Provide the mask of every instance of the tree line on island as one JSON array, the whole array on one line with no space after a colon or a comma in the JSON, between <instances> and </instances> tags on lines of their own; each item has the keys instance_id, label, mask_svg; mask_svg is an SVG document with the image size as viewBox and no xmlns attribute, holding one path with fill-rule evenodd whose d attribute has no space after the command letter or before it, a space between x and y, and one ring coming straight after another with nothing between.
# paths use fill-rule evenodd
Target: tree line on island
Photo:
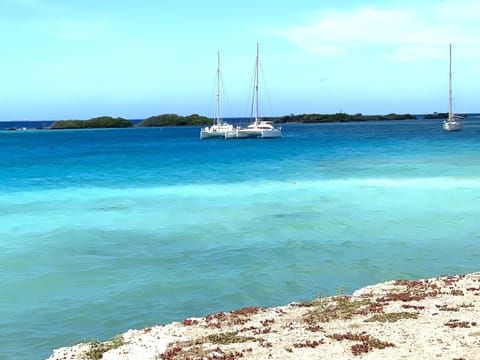
<instances>
[{"instance_id":1,"label":"tree line on island","mask_svg":"<svg viewBox=\"0 0 480 360\"><path fill-rule=\"evenodd\" d=\"M51 124L50 129L77 129L100 128L111 128L109 127L121 128L132 127L133 123L121 117L115 118L107 116L101 116L103 117L98 117L87 120L62 120L56 121Z\"/></svg>"},{"instance_id":2,"label":"tree line on island","mask_svg":"<svg viewBox=\"0 0 480 360\"><path fill-rule=\"evenodd\" d=\"M120 117L115 118L107 116L103 116L85 120L62 120L56 121L51 124L50 129L81 129L104 128L123 128L134 127L134 125L131 121ZM161 115L153 116L146 119L135 125L137 127L149 127L172 126L202 126L211 124L212 120L206 117L195 114L187 116L182 116L174 114L163 114Z\"/></svg>"},{"instance_id":3,"label":"tree line on island","mask_svg":"<svg viewBox=\"0 0 480 360\"><path fill-rule=\"evenodd\" d=\"M62 120L53 122L49 129L74 129L109 128L147 127L178 126L206 126L212 124L212 119L196 114L185 116L174 114L162 114L147 118L135 125L129 120L119 117L115 118L107 116L98 117L87 120ZM339 122L368 121L380 121L417 119L416 115L406 114L397 114L393 113L385 115L365 115L358 113L353 115L340 112L335 114L306 114L296 115L292 114L279 117L263 117L262 120L271 121L277 123L316 123ZM445 113L436 113L424 115L424 119L439 119L444 117Z\"/></svg>"},{"instance_id":4,"label":"tree line on island","mask_svg":"<svg viewBox=\"0 0 480 360\"><path fill-rule=\"evenodd\" d=\"M397 114L393 113L386 115L364 115L360 113L352 115L341 112L334 114L318 114L286 115L272 121L283 123L287 123L291 122L300 123L311 123L334 122L370 121L400 120L416 119L416 115L406 114Z\"/></svg>"}]
</instances>

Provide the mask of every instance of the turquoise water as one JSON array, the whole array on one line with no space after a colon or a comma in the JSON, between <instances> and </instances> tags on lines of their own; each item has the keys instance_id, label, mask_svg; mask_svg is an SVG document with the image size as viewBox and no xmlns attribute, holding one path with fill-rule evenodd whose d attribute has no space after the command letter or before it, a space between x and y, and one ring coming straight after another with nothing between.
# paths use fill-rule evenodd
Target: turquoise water
<instances>
[{"instance_id":1,"label":"turquoise water","mask_svg":"<svg viewBox=\"0 0 480 360\"><path fill-rule=\"evenodd\" d=\"M284 138L272 140L199 141L196 127L176 128L0 132L0 359L46 359L55 348L90 338L105 340L129 329L149 326L246 306L274 306L335 293L341 285L347 293L365 285L398 278L420 278L477 271L480 248L480 141L480 121L470 119L461 133L442 132L439 121L381 122L284 126Z\"/></svg>"}]
</instances>

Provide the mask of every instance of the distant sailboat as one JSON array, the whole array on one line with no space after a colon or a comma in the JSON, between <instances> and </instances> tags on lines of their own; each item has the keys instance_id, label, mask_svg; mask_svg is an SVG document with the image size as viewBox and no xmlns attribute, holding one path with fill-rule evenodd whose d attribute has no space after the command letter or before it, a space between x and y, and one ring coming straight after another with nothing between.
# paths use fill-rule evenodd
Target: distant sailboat
<instances>
[{"instance_id":1,"label":"distant sailboat","mask_svg":"<svg viewBox=\"0 0 480 360\"><path fill-rule=\"evenodd\" d=\"M220 54L218 51L217 56L217 73L216 78L217 82L216 103L216 113L215 118L213 121L213 125L209 127L202 128L200 132L200 139L222 139L235 138L236 134L235 130L232 125L222 120L220 114L220 79L221 75L220 70Z\"/></svg>"},{"instance_id":2,"label":"distant sailboat","mask_svg":"<svg viewBox=\"0 0 480 360\"><path fill-rule=\"evenodd\" d=\"M259 65L259 46L257 42L257 52L255 65L254 82L254 96L252 100L252 116L253 114L253 106L255 109L255 114L254 121L245 128L241 128L236 131L237 138L277 138L282 137L282 133L281 128L273 126L272 122L259 119L258 91Z\"/></svg>"},{"instance_id":3,"label":"distant sailboat","mask_svg":"<svg viewBox=\"0 0 480 360\"><path fill-rule=\"evenodd\" d=\"M452 97L452 65L451 67L452 59L452 47L450 43L449 52L449 83L448 106L448 118L443 121L443 129L447 131L457 131L462 130L463 126L463 122L461 117L453 114Z\"/></svg>"}]
</instances>

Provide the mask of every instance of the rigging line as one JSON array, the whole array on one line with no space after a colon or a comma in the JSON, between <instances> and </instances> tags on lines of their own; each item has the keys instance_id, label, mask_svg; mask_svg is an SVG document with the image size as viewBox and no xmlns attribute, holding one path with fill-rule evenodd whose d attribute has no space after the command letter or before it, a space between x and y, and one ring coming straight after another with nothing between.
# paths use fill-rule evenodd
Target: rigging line
<instances>
[{"instance_id":1,"label":"rigging line","mask_svg":"<svg viewBox=\"0 0 480 360\"><path fill-rule=\"evenodd\" d=\"M254 69L252 73L252 78L250 88L251 93L249 94L249 98L251 94L251 102L250 117L251 121L254 117L255 105L255 87L259 85L256 83L257 69L257 60L256 58L254 65Z\"/></svg>"},{"instance_id":2,"label":"rigging line","mask_svg":"<svg viewBox=\"0 0 480 360\"><path fill-rule=\"evenodd\" d=\"M265 94L266 93L270 108L270 116L272 116L273 112L273 108L267 85L266 80L266 79L261 62L259 62L259 66L261 73L264 86L265 90Z\"/></svg>"},{"instance_id":3,"label":"rigging line","mask_svg":"<svg viewBox=\"0 0 480 360\"><path fill-rule=\"evenodd\" d=\"M210 99L209 104L208 113L207 113L210 118L214 119L215 118L215 114L214 116L210 116L212 113L212 104L215 103L214 98L216 96L215 93L217 77L217 71L215 71L215 75L214 80L212 86Z\"/></svg>"},{"instance_id":4,"label":"rigging line","mask_svg":"<svg viewBox=\"0 0 480 360\"><path fill-rule=\"evenodd\" d=\"M254 93L255 73L255 63L254 65L254 70L253 70L250 84L249 88L249 92L246 104L244 113L247 114L248 114L248 110L247 110L250 104L250 117L249 115L250 121L253 117L254 101Z\"/></svg>"},{"instance_id":5,"label":"rigging line","mask_svg":"<svg viewBox=\"0 0 480 360\"><path fill-rule=\"evenodd\" d=\"M231 104L228 95L226 87L224 81L223 75L220 71L220 75L221 87L223 91L222 94L224 94L223 98L225 98L225 101L228 107L230 117L234 117L231 115L233 114Z\"/></svg>"}]
</instances>

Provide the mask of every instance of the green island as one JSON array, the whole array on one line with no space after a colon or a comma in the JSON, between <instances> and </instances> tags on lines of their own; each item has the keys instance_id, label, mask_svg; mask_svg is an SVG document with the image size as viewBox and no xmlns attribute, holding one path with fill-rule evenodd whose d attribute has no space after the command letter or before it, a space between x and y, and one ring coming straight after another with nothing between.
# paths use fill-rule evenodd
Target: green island
<instances>
[{"instance_id":1,"label":"green island","mask_svg":"<svg viewBox=\"0 0 480 360\"><path fill-rule=\"evenodd\" d=\"M182 116L175 114L163 114L150 117L144 120L137 125L139 127L149 127L172 126L195 126L210 125L213 121L205 116L201 116L197 114L193 114L188 116Z\"/></svg>"},{"instance_id":2,"label":"green island","mask_svg":"<svg viewBox=\"0 0 480 360\"><path fill-rule=\"evenodd\" d=\"M416 115L406 114L370 115L365 115L358 113L353 115L344 113L337 113L335 114L304 114L296 115L292 114L279 117L263 117L262 120L271 121L277 123L316 123L339 122L368 121L379 121L416 119ZM120 117L115 118L107 116L103 116L85 120L61 120L53 122L49 129L61 129L117 128L121 128L134 127L133 122ZM134 126L138 127L152 127L175 126L206 126L212 124L212 119L196 114L185 116L174 114L162 114L147 118ZM443 118L445 114L442 113L426 114L425 119Z\"/></svg>"},{"instance_id":3,"label":"green island","mask_svg":"<svg viewBox=\"0 0 480 360\"><path fill-rule=\"evenodd\" d=\"M122 128L133 127L133 124L129 121L125 119L121 118L116 118L105 116L101 116L103 117L98 117L87 120L62 120L53 122L49 128L54 130L59 129L77 129L100 128Z\"/></svg>"},{"instance_id":4,"label":"green island","mask_svg":"<svg viewBox=\"0 0 480 360\"><path fill-rule=\"evenodd\" d=\"M424 115L424 119L444 119L448 118L448 113L434 113L432 114L426 114Z\"/></svg>"},{"instance_id":5,"label":"green island","mask_svg":"<svg viewBox=\"0 0 480 360\"><path fill-rule=\"evenodd\" d=\"M270 118L271 121L282 123L287 123L291 122L300 123L313 123L336 122L368 121L375 121L398 120L407 120L416 119L416 115L406 114L397 114L393 113L386 115L365 115L358 113L353 115L340 112L341 113L329 114L309 114L293 115L293 114L280 117L281 118Z\"/></svg>"},{"instance_id":6,"label":"green island","mask_svg":"<svg viewBox=\"0 0 480 360\"><path fill-rule=\"evenodd\" d=\"M287 115L279 117L263 117L262 120L271 121L277 123L300 123L305 124L329 122L371 121L390 120L409 120L418 118L414 115L408 114L368 115L359 114L351 115L343 113L338 113L334 114L317 114ZM187 116L182 116L174 114L164 114L162 115L152 116L138 124L139 127L152 126L197 126L210 125L213 121L206 117L195 114Z\"/></svg>"},{"instance_id":7,"label":"green island","mask_svg":"<svg viewBox=\"0 0 480 360\"><path fill-rule=\"evenodd\" d=\"M262 120L271 121L277 123L312 123L335 122L369 121L390 120L401 120L416 119L416 115L406 114L370 115L363 115L360 113L353 115L342 113L337 113L335 114L313 114L289 115L278 117L262 117ZM174 114L164 114L147 118L137 125L139 127L175 126L197 126L210 125L213 121L206 117L195 114L187 116L181 116Z\"/></svg>"}]
</instances>

